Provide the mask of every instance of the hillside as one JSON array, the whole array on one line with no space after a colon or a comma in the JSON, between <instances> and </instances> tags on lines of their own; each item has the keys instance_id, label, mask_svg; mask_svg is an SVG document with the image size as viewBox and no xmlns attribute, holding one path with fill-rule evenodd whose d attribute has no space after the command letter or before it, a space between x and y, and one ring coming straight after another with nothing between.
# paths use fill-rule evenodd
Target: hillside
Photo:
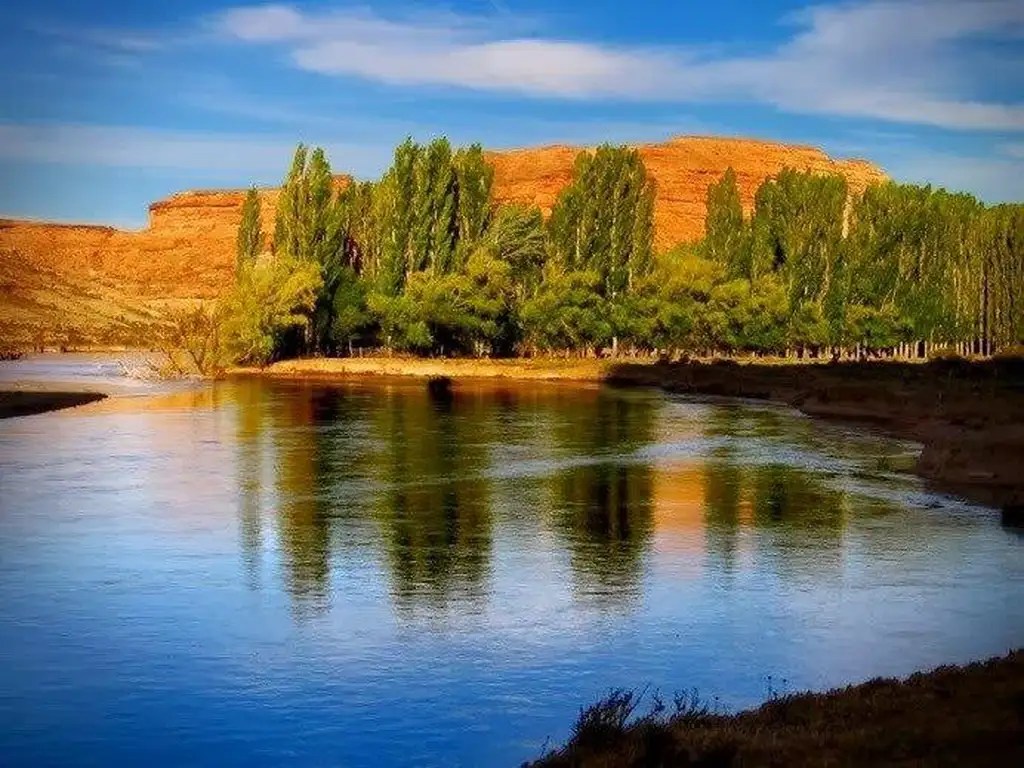
<instances>
[{"instance_id":1,"label":"hillside","mask_svg":"<svg viewBox=\"0 0 1024 768\"><path fill-rule=\"evenodd\" d=\"M0 334L10 343L58 342L57 327L80 343L105 343L102 338L129 337L162 303L212 297L230 283L233 273L235 237L245 190L206 190L179 193L150 205L148 227L134 232L108 227L0 220ZM744 205L749 209L760 181L787 166L803 170L844 173L855 190L886 177L881 170L866 161L835 161L816 148L742 139L687 137L638 147L657 188L655 215L657 248L664 250L679 242L697 240L703 232L705 190L730 166L736 171ZM487 153L495 169L495 196L498 201L535 204L548 213L560 189L570 181L578 147L556 146ZM277 189L261 190L263 229L271 232ZM350 182L349 176L337 176L338 188Z\"/></svg>"}]
</instances>

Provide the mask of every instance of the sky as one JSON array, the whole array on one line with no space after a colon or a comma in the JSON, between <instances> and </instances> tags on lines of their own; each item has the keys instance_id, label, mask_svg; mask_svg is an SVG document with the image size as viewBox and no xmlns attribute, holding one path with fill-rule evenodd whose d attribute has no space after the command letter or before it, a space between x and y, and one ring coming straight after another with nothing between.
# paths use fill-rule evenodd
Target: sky
<instances>
[{"instance_id":1,"label":"sky","mask_svg":"<svg viewBox=\"0 0 1024 768\"><path fill-rule=\"evenodd\" d=\"M335 170L374 179L387 167L393 147L409 134L420 141L446 134L456 145L478 141L491 148L557 143L654 142L676 135L746 136L819 146L834 157L867 157L897 179L968 191L990 203L1024 200L1024 3L1019 0L647 0L489 0L257 3L240 0L180 0L163 4L131 0L41 0L0 6L0 215L144 227L149 202L184 189L278 184L298 141L324 146Z\"/></svg>"}]
</instances>

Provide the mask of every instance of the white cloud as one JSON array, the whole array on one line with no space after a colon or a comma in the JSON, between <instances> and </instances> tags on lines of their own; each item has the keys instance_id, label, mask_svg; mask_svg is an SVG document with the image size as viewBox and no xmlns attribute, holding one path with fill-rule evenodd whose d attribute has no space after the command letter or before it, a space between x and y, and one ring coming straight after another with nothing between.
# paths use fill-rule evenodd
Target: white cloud
<instances>
[{"instance_id":1,"label":"white cloud","mask_svg":"<svg viewBox=\"0 0 1024 768\"><path fill-rule=\"evenodd\" d=\"M294 137L240 135L216 133L167 131L125 126L70 124L35 125L0 123L0 159L22 162L186 170L207 173L239 173L251 178L282 176L297 143ZM361 175L375 175L387 164L392 150L390 144L336 142L328 140L309 141L324 146L337 170Z\"/></svg>"},{"instance_id":2,"label":"white cloud","mask_svg":"<svg viewBox=\"0 0 1024 768\"><path fill-rule=\"evenodd\" d=\"M438 14L391 19L363 10L307 13L283 4L237 8L220 15L215 26L227 37L243 43L285 46L297 67L322 74L356 76L392 84L449 86L559 98L653 100L674 103L717 100L762 102L793 112L841 115L964 129L1024 130L1024 103L984 101L973 96L984 83L986 59L978 48L986 39L1024 39L1024 4L1016 0L865 0L857 3L811 7L784 20L793 30L789 38L767 54L728 56L705 49L653 47L624 48L524 34L525 27L487 17ZM1011 68L1024 78L1019 62Z\"/></svg>"},{"instance_id":3,"label":"white cloud","mask_svg":"<svg viewBox=\"0 0 1024 768\"><path fill-rule=\"evenodd\" d=\"M1024 160L1024 143L1009 143L1001 146L1000 148L1004 155L1022 160Z\"/></svg>"}]
</instances>

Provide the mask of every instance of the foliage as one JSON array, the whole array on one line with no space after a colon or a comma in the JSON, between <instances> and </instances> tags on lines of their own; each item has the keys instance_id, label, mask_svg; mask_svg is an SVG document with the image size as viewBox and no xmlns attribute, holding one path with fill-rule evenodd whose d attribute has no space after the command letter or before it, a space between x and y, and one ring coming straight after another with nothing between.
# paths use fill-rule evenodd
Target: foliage
<instances>
[{"instance_id":1,"label":"foliage","mask_svg":"<svg viewBox=\"0 0 1024 768\"><path fill-rule=\"evenodd\" d=\"M648 177L639 153L633 149L603 145L593 153L583 152L577 157L572 182L560 192L553 208L548 227L551 256L567 271L594 271L598 276L597 290L606 298L613 298L628 292L636 281L649 272L653 250L653 183Z\"/></svg>"},{"instance_id":2,"label":"foliage","mask_svg":"<svg viewBox=\"0 0 1024 768\"><path fill-rule=\"evenodd\" d=\"M607 302L601 294L601 274L592 270L563 271L556 266L547 270L538 294L525 302L521 312L521 319L526 340L536 348L547 351L586 350L609 343L614 330L609 317Z\"/></svg>"},{"instance_id":3,"label":"foliage","mask_svg":"<svg viewBox=\"0 0 1024 768\"><path fill-rule=\"evenodd\" d=\"M333 311L331 315L331 324L328 335L334 344L351 352L352 343L372 325L372 319L367 306L366 285L360 280L353 267L345 266L336 276L336 281L333 291Z\"/></svg>"},{"instance_id":4,"label":"foliage","mask_svg":"<svg viewBox=\"0 0 1024 768\"><path fill-rule=\"evenodd\" d=\"M304 327L315 304L322 282L319 266L311 261L280 255L268 260L260 261L243 269L234 288L223 300L221 332L226 358L233 363L259 365L264 365L274 359L284 334L290 330Z\"/></svg>"},{"instance_id":5,"label":"foliage","mask_svg":"<svg viewBox=\"0 0 1024 768\"><path fill-rule=\"evenodd\" d=\"M257 189L253 187L248 190L243 204L241 221L237 235L236 260L236 275L240 273L245 265L254 263L262 248L263 242L263 235L260 217L260 202Z\"/></svg>"},{"instance_id":6,"label":"foliage","mask_svg":"<svg viewBox=\"0 0 1024 768\"><path fill-rule=\"evenodd\" d=\"M221 341L221 320L219 306L201 304L191 308L171 310L165 315L165 321L157 339L157 345L164 354L164 366L155 371L160 378L171 378L194 375L209 376L219 373L225 361Z\"/></svg>"},{"instance_id":7,"label":"foliage","mask_svg":"<svg viewBox=\"0 0 1024 768\"><path fill-rule=\"evenodd\" d=\"M719 181L709 185L706 197L706 233L701 245L703 254L709 259L723 265L730 277L750 276L751 272L751 240L749 230L746 226L735 172L730 166Z\"/></svg>"},{"instance_id":8,"label":"foliage","mask_svg":"<svg viewBox=\"0 0 1024 768\"><path fill-rule=\"evenodd\" d=\"M427 354L600 353L604 350L682 353L781 354L802 350L875 354L909 341L958 346L961 351L988 352L1024 339L1024 205L983 206L972 197L913 185L883 183L852 196L843 177L784 169L757 188L751 215L746 218L735 173L730 169L708 189L705 239L655 255L653 245L653 186L637 150L606 145L577 156L572 182L559 193L548 221L536 207L493 201L494 172L479 145L455 149L442 137L423 146L408 139L396 148L391 166L379 181L352 183L337 195L324 151L299 145L281 191L275 223L273 263L256 268L259 236L258 198L250 191L239 233L239 281L231 300L234 353L254 362L297 353L346 354L357 344ZM291 296L272 296L265 272L271 271ZM312 306L292 280L302 286L317 283Z\"/></svg>"},{"instance_id":9,"label":"foliage","mask_svg":"<svg viewBox=\"0 0 1024 768\"><path fill-rule=\"evenodd\" d=\"M502 336L502 320L507 316L511 279L508 265L480 253L472 257L465 273L436 274L428 271L418 271L410 275L402 296L392 297L377 293L370 297L370 308L378 317L388 345L403 350L444 355L449 353L470 352L483 355Z\"/></svg>"}]
</instances>

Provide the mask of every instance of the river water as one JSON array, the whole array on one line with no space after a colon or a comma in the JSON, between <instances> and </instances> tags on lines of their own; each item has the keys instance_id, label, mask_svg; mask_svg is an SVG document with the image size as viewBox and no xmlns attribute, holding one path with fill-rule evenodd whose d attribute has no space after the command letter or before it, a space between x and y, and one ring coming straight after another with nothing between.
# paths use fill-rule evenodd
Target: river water
<instances>
[{"instance_id":1,"label":"river water","mask_svg":"<svg viewBox=\"0 0 1024 768\"><path fill-rule=\"evenodd\" d=\"M814 421L783 407L579 385L458 384L451 398L431 397L423 383L409 381L324 384L241 380L107 400L84 408L0 421L0 747L5 765L452 765L516 765L564 739L579 708L613 687L694 688L726 711L756 704L775 692L824 688L1002 653L1024 640L1024 537L1001 526L997 512L929 492L906 471L918 447L856 428Z\"/></svg>"}]
</instances>

